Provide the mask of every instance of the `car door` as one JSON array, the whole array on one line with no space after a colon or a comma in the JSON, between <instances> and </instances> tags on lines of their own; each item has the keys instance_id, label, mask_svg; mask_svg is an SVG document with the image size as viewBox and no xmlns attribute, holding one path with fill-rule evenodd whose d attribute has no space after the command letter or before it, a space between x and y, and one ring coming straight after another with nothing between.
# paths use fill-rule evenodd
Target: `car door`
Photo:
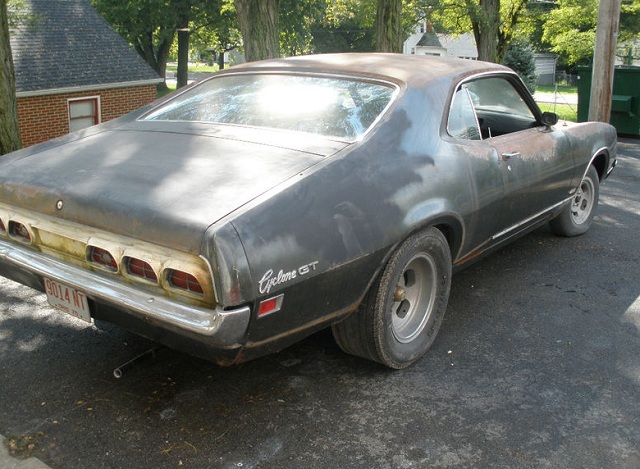
<instances>
[{"instance_id":1,"label":"car door","mask_svg":"<svg viewBox=\"0 0 640 469\"><path fill-rule=\"evenodd\" d=\"M501 217L498 224L501 231L512 231L541 215L568 197L575 177L574 161L569 143L561 129L541 124L541 114L522 85L509 75L494 75L481 77L465 84L472 98L483 141L494 149L499 161L504 188L504 197L500 205Z\"/></svg>"},{"instance_id":2,"label":"car door","mask_svg":"<svg viewBox=\"0 0 640 469\"><path fill-rule=\"evenodd\" d=\"M461 205L468 207L463 214L465 222L465 238L461 257L473 256L476 251L481 250L490 242L492 236L501 226L501 206L504 195L504 183L502 175L502 163L497 156L495 149L482 140L478 121L473 107L472 96L467 88L463 86L457 89L452 100L447 121L447 140L449 144L448 151L458 159L465 161L469 199Z\"/></svg>"}]
</instances>

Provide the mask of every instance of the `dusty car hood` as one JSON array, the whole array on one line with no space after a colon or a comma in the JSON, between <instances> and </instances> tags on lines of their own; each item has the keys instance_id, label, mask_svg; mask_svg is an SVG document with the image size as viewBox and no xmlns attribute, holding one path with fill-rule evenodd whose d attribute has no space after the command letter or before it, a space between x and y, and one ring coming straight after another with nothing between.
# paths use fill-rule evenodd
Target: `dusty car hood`
<instances>
[{"instance_id":1,"label":"dusty car hood","mask_svg":"<svg viewBox=\"0 0 640 469\"><path fill-rule=\"evenodd\" d=\"M85 225L195 253L199 252L203 232L213 223L344 146L328 141L324 148L314 139L308 139L307 150L301 141L279 145L261 136L251 138L246 129L241 133L199 132L187 129L169 132L147 127L128 127L95 133L58 146L50 144L37 151L27 149L0 160L0 202L54 216ZM287 135L280 135L281 142L287 142ZM62 200L62 211L55 207Z\"/></svg>"}]
</instances>

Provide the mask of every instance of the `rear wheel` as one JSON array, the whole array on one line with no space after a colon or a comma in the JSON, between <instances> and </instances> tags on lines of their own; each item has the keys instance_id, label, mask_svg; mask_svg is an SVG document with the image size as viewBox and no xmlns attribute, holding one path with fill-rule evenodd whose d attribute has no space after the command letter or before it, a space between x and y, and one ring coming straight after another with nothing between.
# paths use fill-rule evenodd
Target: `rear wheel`
<instances>
[{"instance_id":1,"label":"rear wheel","mask_svg":"<svg viewBox=\"0 0 640 469\"><path fill-rule=\"evenodd\" d=\"M590 166L586 174L576 192L570 202L557 217L550 221L550 225L553 231L556 235L569 237L581 235L587 231L591 226L598 202L599 198L599 177L595 167Z\"/></svg>"},{"instance_id":2,"label":"rear wheel","mask_svg":"<svg viewBox=\"0 0 640 469\"><path fill-rule=\"evenodd\" d=\"M345 352L379 362L392 368L399 369L409 366L421 357L431 345L439 329L446 310L450 288L452 264L448 243L440 231L434 228L429 228L410 237L396 250L356 312L332 328L335 340Z\"/></svg>"}]
</instances>

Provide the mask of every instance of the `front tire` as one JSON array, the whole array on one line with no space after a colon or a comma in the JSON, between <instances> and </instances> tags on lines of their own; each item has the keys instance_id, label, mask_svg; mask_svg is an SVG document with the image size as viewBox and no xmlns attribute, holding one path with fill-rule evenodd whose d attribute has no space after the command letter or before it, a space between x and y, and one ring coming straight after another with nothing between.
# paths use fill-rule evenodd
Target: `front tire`
<instances>
[{"instance_id":1,"label":"front tire","mask_svg":"<svg viewBox=\"0 0 640 469\"><path fill-rule=\"evenodd\" d=\"M586 174L570 202L557 217L550 221L550 226L555 235L570 237L581 235L588 231L592 223L598 203L599 197L599 176L594 166L590 166Z\"/></svg>"},{"instance_id":2,"label":"front tire","mask_svg":"<svg viewBox=\"0 0 640 469\"><path fill-rule=\"evenodd\" d=\"M432 343L439 329L446 310L450 290L452 264L449 246L443 234L435 228L429 228L410 237L395 251L356 312L332 327L334 338L344 352L378 362L395 369L406 368L424 355Z\"/></svg>"}]
</instances>

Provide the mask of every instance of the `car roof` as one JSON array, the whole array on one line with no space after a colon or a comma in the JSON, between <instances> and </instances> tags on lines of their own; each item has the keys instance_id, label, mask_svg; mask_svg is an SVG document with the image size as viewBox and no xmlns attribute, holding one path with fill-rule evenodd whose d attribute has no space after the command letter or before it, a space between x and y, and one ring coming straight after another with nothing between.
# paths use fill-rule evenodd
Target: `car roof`
<instances>
[{"instance_id":1,"label":"car roof","mask_svg":"<svg viewBox=\"0 0 640 469\"><path fill-rule=\"evenodd\" d=\"M279 59L272 59L242 64L226 70L227 74L237 71L249 71L264 72L277 71L317 73L324 73L374 78L404 83L410 86L423 86L429 82L448 78L457 81L468 76L489 72L513 72L509 68L493 63L472 60L447 57L410 55L387 53L340 53L299 56Z\"/></svg>"}]
</instances>

